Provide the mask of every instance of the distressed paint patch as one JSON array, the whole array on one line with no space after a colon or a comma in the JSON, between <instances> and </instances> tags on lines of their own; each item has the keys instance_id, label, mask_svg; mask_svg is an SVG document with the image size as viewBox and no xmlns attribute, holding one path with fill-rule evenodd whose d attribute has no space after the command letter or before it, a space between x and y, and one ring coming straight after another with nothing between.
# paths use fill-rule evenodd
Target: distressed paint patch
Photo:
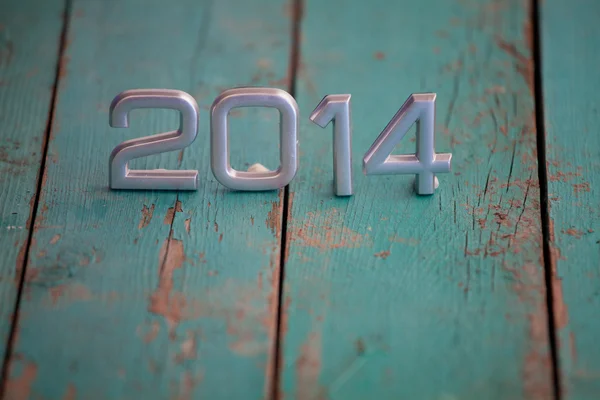
<instances>
[{"instance_id":1,"label":"distressed paint patch","mask_svg":"<svg viewBox=\"0 0 600 400\"><path fill-rule=\"evenodd\" d=\"M67 387L63 400L76 400L77 396L77 393L76 388L73 384L69 384Z\"/></svg>"},{"instance_id":2,"label":"distressed paint patch","mask_svg":"<svg viewBox=\"0 0 600 400\"><path fill-rule=\"evenodd\" d=\"M193 360L197 358L197 341L196 334L191 331L187 331L185 339L181 342L180 347L180 351L175 357L175 361L180 364L186 360Z\"/></svg>"},{"instance_id":3,"label":"distressed paint patch","mask_svg":"<svg viewBox=\"0 0 600 400\"><path fill-rule=\"evenodd\" d=\"M175 206L176 207L169 207L167 211L164 218L163 223L166 225L170 225L173 223L175 215L178 212L182 212L182 205L181 201L177 200Z\"/></svg>"},{"instance_id":4,"label":"distressed paint patch","mask_svg":"<svg viewBox=\"0 0 600 400\"><path fill-rule=\"evenodd\" d=\"M38 369L35 363L22 359L18 360L18 356L14 356L10 367L11 375L6 382L5 391L5 400L21 400L30 398L32 393L32 385L37 377ZM16 377L13 373L13 370L18 363L22 366L20 372Z\"/></svg>"},{"instance_id":5,"label":"distressed paint patch","mask_svg":"<svg viewBox=\"0 0 600 400\"><path fill-rule=\"evenodd\" d=\"M236 302L233 307L223 311L227 326L227 334L231 337L230 348L236 354L248 357L252 357L267 352L269 347L270 338L274 337L275 327L274 321L277 304L274 300L278 298L278 292L274 290L270 292L268 300L269 306L264 308L264 293L257 291L255 287L235 287L227 289L227 285L224 290L234 290L238 293ZM273 285L276 285L276 276L272 276Z\"/></svg>"},{"instance_id":6,"label":"distressed paint patch","mask_svg":"<svg viewBox=\"0 0 600 400\"><path fill-rule=\"evenodd\" d=\"M179 400L192 400L195 398L194 391L198 385L202 382L203 378L203 372L193 374L189 371L184 371L178 383L174 385L175 389L173 390L173 394L171 398Z\"/></svg>"},{"instance_id":7,"label":"distressed paint patch","mask_svg":"<svg viewBox=\"0 0 600 400\"><path fill-rule=\"evenodd\" d=\"M138 333L143 339L144 343L150 343L154 341L157 337L160 331L160 324L156 321L152 321L149 328L145 331L144 327L138 327Z\"/></svg>"},{"instance_id":8,"label":"distressed paint patch","mask_svg":"<svg viewBox=\"0 0 600 400\"><path fill-rule=\"evenodd\" d=\"M271 210L267 213L267 217L265 223L266 227L270 229L272 233L275 237L279 237L281 229L281 223L280 225L281 217L281 212L280 201L279 200L271 202Z\"/></svg>"},{"instance_id":9,"label":"distressed paint patch","mask_svg":"<svg viewBox=\"0 0 600 400\"><path fill-rule=\"evenodd\" d=\"M142 229L148 226L150 223L152 219L155 208L155 204L153 204L149 207L147 207L144 203L142 210L141 209L142 215L138 225L138 229Z\"/></svg>"},{"instance_id":10,"label":"distressed paint patch","mask_svg":"<svg viewBox=\"0 0 600 400\"><path fill-rule=\"evenodd\" d=\"M549 220L550 246L551 253L550 257L552 284L552 289L554 304L554 310L555 329L560 330L567 326L568 320L568 309L563 296L562 280L558 277L557 270L557 266L558 260L563 259L560 250L556 245L554 221L551 217Z\"/></svg>"},{"instance_id":11,"label":"distressed paint patch","mask_svg":"<svg viewBox=\"0 0 600 400\"><path fill-rule=\"evenodd\" d=\"M188 234L189 235L190 235L191 229L191 217L187 219L185 219L184 224L185 229Z\"/></svg>"},{"instance_id":12,"label":"distressed paint patch","mask_svg":"<svg viewBox=\"0 0 600 400\"><path fill-rule=\"evenodd\" d=\"M311 332L306 340L302 345L300 349L299 356L296 362L296 399L309 399L314 400L326 398L325 394L325 390L319 383L319 378L322 364L321 360L322 344L321 332Z\"/></svg>"},{"instance_id":13,"label":"distressed paint patch","mask_svg":"<svg viewBox=\"0 0 600 400\"><path fill-rule=\"evenodd\" d=\"M388 249L388 251L382 251L374 254L374 255L376 258L380 258L384 260L388 257L389 257L391 253Z\"/></svg>"},{"instance_id":14,"label":"distressed paint patch","mask_svg":"<svg viewBox=\"0 0 600 400\"><path fill-rule=\"evenodd\" d=\"M61 236L60 234L55 234L57 235L54 235L51 239L49 243L50 244L52 245L57 243L60 240Z\"/></svg>"},{"instance_id":15,"label":"distressed paint patch","mask_svg":"<svg viewBox=\"0 0 600 400\"><path fill-rule=\"evenodd\" d=\"M81 301L88 301L92 299L92 294L88 287L79 283L74 283L72 284L65 284L59 285L49 288L50 303L54 306L61 305L67 305L65 304Z\"/></svg>"},{"instance_id":16,"label":"distressed paint patch","mask_svg":"<svg viewBox=\"0 0 600 400\"><path fill-rule=\"evenodd\" d=\"M310 247L322 250L341 248L356 248L364 246L371 246L372 244L368 234L364 235L360 233L343 226L343 217L337 209L333 208L325 212L316 211L306 213L306 217L300 224L296 224L289 228L288 234L291 242L298 246L305 247Z\"/></svg>"},{"instance_id":17,"label":"distressed paint patch","mask_svg":"<svg viewBox=\"0 0 600 400\"><path fill-rule=\"evenodd\" d=\"M172 333L179 322L183 319L187 319L192 315L197 315L191 309L184 296L180 293L173 293L173 274L175 270L181 268L186 259L184 251L183 241L170 238L164 241L159 253L159 283L157 288L150 298L150 303L148 309L152 313L163 316L166 320Z\"/></svg>"}]
</instances>

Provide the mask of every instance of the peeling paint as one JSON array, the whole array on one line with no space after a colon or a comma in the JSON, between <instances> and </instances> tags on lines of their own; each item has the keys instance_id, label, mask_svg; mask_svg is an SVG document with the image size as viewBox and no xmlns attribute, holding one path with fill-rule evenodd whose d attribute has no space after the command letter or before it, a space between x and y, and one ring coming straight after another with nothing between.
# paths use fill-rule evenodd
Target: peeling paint
<instances>
[{"instance_id":1,"label":"peeling paint","mask_svg":"<svg viewBox=\"0 0 600 400\"><path fill-rule=\"evenodd\" d=\"M182 267L186 259L184 251L183 242L179 240L170 238L165 240L159 253L159 282L158 287L151 296L148 310L153 313L164 317L168 324L170 329L170 333L174 335L174 330L181 320L190 318L199 315L199 310L196 309L194 304L189 304L183 294L179 293L173 292L173 275L174 271Z\"/></svg>"},{"instance_id":2,"label":"peeling paint","mask_svg":"<svg viewBox=\"0 0 600 400\"><path fill-rule=\"evenodd\" d=\"M560 251L556 246L554 221L551 217L549 220L550 246L551 252L550 262L552 279L552 289L554 304L554 318L556 326L555 329L559 330L567 326L568 320L568 309L564 299L562 285L562 281L557 274L557 261L562 258Z\"/></svg>"},{"instance_id":3,"label":"peeling paint","mask_svg":"<svg viewBox=\"0 0 600 400\"><path fill-rule=\"evenodd\" d=\"M315 399L325 398L324 394L324 390L319 383L319 378L321 371L321 359L322 345L321 334L318 332L312 332L301 347L299 357L296 362L296 399Z\"/></svg>"},{"instance_id":4,"label":"peeling paint","mask_svg":"<svg viewBox=\"0 0 600 400\"><path fill-rule=\"evenodd\" d=\"M577 184L573 184L573 188L574 194L578 196L580 193L585 192L590 192L590 186L588 182L584 182L584 183Z\"/></svg>"},{"instance_id":5,"label":"peeling paint","mask_svg":"<svg viewBox=\"0 0 600 400\"><path fill-rule=\"evenodd\" d=\"M77 396L77 392L75 387L73 384L69 384L67 387L63 400L76 400Z\"/></svg>"},{"instance_id":6,"label":"peeling paint","mask_svg":"<svg viewBox=\"0 0 600 400\"><path fill-rule=\"evenodd\" d=\"M143 336L143 342L147 344L153 342L157 337L160 331L160 324L156 321L152 321L150 328Z\"/></svg>"},{"instance_id":7,"label":"peeling paint","mask_svg":"<svg viewBox=\"0 0 600 400\"><path fill-rule=\"evenodd\" d=\"M524 379L524 394L527 399L534 399L545 400L552 397L552 388L548 380L548 373L551 369L552 360L549 352L548 341L548 324L545 304L540 297L545 294L545 289L541 286L539 296L532 302L536 303L532 313L528 314L529 326L529 350L525 357L523 369ZM529 274L532 281L537 282L542 278L537 265L531 264L525 265L525 271ZM522 293L524 296L528 294ZM528 290L523 288L524 291Z\"/></svg>"},{"instance_id":8,"label":"peeling paint","mask_svg":"<svg viewBox=\"0 0 600 400\"><path fill-rule=\"evenodd\" d=\"M49 244L53 245L57 243L60 240L61 236L60 234L57 234L53 236L50 241Z\"/></svg>"},{"instance_id":9,"label":"peeling paint","mask_svg":"<svg viewBox=\"0 0 600 400\"><path fill-rule=\"evenodd\" d=\"M237 292L236 301L233 308L225 310L224 316L227 323L227 333L231 340L229 347L235 354L247 357L253 357L267 352L269 348L270 339L274 339L275 326L274 324L277 307L277 300L273 304L273 299L277 299L277 292L270 292L268 300L268 306L264 308L264 293L258 292L255 287L236 287Z\"/></svg>"},{"instance_id":10,"label":"peeling paint","mask_svg":"<svg viewBox=\"0 0 600 400\"><path fill-rule=\"evenodd\" d=\"M203 379L203 373L201 372L194 375L189 371L185 371L182 375L181 379L178 386L177 394L171 397L176 400L192 400L197 396L194 396L194 391L197 385L201 383Z\"/></svg>"},{"instance_id":11,"label":"peeling paint","mask_svg":"<svg viewBox=\"0 0 600 400\"><path fill-rule=\"evenodd\" d=\"M172 207L168 208L167 212L165 215L163 222L166 225L170 225L173 223L175 215L178 212L182 212L182 205L181 201L177 200L175 206L176 207Z\"/></svg>"},{"instance_id":12,"label":"peeling paint","mask_svg":"<svg viewBox=\"0 0 600 400\"><path fill-rule=\"evenodd\" d=\"M11 371L10 376L6 382L5 391L5 400L22 400L31 398L32 386L37 376L38 369L35 363L24 360L20 362L14 362L17 360L11 362L10 369ZM14 375L13 370L17 364L21 364L22 368L20 374L17 376Z\"/></svg>"},{"instance_id":13,"label":"peeling paint","mask_svg":"<svg viewBox=\"0 0 600 400\"><path fill-rule=\"evenodd\" d=\"M516 66L517 71L522 75L530 90L531 94L535 93L534 92L533 60L529 53L527 56L518 50L516 45L512 43L509 43L498 37L496 41L497 46L504 51L509 55L514 58L517 63Z\"/></svg>"},{"instance_id":14,"label":"peeling paint","mask_svg":"<svg viewBox=\"0 0 600 400\"><path fill-rule=\"evenodd\" d=\"M568 228L570 229L562 230L562 233L572 236L578 239L579 239L583 236L583 232L578 230L574 228Z\"/></svg>"},{"instance_id":15,"label":"peeling paint","mask_svg":"<svg viewBox=\"0 0 600 400\"><path fill-rule=\"evenodd\" d=\"M92 299L92 294L88 287L79 283L74 283L72 284L64 284L55 286L48 289L48 291L50 298L50 303L54 306L61 305L65 305L69 303L81 301L88 301Z\"/></svg>"},{"instance_id":16,"label":"peeling paint","mask_svg":"<svg viewBox=\"0 0 600 400\"><path fill-rule=\"evenodd\" d=\"M60 58L58 72L58 76L62 81L67 75L67 71L68 65L70 61L70 57L66 55L62 54L64 55ZM67 45L65 44L64 54L66 51Z\"/></svg>"},{"instance_id":17,"label":"peeling paint","mask_svg":"<svg viewBox=\"0 0 600 400\"><path fill-rule=\"evenodd\" d=\"M417 246L420 242L420 240L415 238L407 238L401 237L397 235L392 235L388 237L388 241L395 243L400 243L407 244L411 246Z\"/></svg>"},{"instance_id":18,"label":"peeling paint","mask_svg":"<svg viewBox=\"0 0 600 400\"><path fill-rule=\"evenodd\" d=\"M280 232L281 228L281 218L280 201L279 200L271 202L271 210L268 212L266 221L265 222L266 225L271 231L275 237L279 237Z\"/></svg>"},{"instance_id":19,"label":"peeling paint","mask_svg":"<svg viewBox=\"0 0 600 400\"><path fill-rule=\"evenodd\" d=\"M323 251L328 249L345 248L356 248L364 246L371 246L372 244L368 234L363 235L344 226L343 225L343 216L334 208L323 213L319 211L313 212L308 212L300 227L295 224L288 228L288 232L289 240L293 242L296 246L317 248Z\"/></svg>"},{"instance_id":20,"label":"peeling paint","mask_svg":"<svg viewBox=\"0 0 600 400\"><path fill-rule=\"evenodd\" d=\"M184 223L185 229L189 236L191 229L191 218L187 218L189 219L185 219Z\"/></svg>"},{"instance_id":21,"label":"peeling paint","mask_svg":"<svg viewBox=\"0 0 600 400\"><path fill-rule=\"evenodd\" d=\"M569 334L569 347L571 359L571 361L573 365L577 365L577 351L575 335L572 331Z\"/></svg>"},{"instance_id":22,"label":"peeling paint","mask_svg":"<svg viewBox=\"0 0 600 400\"><path fill-rule=\"evenodd\" d=\"M176 362L180 363L186 360L191 360L196 359L197 353L197 344L196 337L194 333L189 330L186 335L186 339L180 343L180 353L176 355Z\"/></svg>"},{"instance_id":23,"label":"peeling paint","mask_svg":"<svg viewBox=\"0 0 600 400\"><path fill-rule=\"evenodd\" d=\"M138 225L138 229L142 229L148 226L150 223L152 219L155 208L155 204L152 204L149 209L144 203L142 210L141 209L142 215Z\"/></svg>"},{"instance_id":24,"label":"peeling paint","mask_svg":"<svg viewBox=\"0 0 600 400\"><path fill-rule=\"evenodd\" d=\"M390 251L389 250L387 251L382 251L374 254L374 255L376 258L380 258L385 260L390 255Z\"/></svg>"}]
</instances>

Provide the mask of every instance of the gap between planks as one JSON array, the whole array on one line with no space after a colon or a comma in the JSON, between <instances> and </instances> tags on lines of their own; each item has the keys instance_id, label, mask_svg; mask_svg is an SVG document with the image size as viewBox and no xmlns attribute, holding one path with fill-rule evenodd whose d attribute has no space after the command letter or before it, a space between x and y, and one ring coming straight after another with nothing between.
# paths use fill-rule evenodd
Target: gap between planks
<instances>
[{"instance_id":1,"label":"gap between planks","mask_svg":"<svg viewBox=\"0 0 600 400\"><path fill-rule=\"evenodd\" d=\"M543 89L541 42L542 41L541 32L540 9L542 0L531 0L530 15L533 33L532 38L534 73L534 98L537 152L538 162L538 175L540 187L540 202L543 248L544 269L548 322L548 332L551 352L553 391L555 400L562 400L562 395L560 377L560 364L558 352L556 325L556 317L554 313L554 301L553 282L555 270L550 247L551 234L548 197L548 176L546 155L545 124Z\"/></svg>"},{"instance_id":2,"label":"gap between planks","mask_svg":"<svg viewBox=\"0 0 600 400\"><path fill-rule=\"evenodd\" d=\"M42 141L42 154L40 167L38 171L36 183L36 192L34 196L34 200L30 209L30 213L26 229L28 229L28 235L20 265L20 271L17 271L18 286L17 295L13 312L9 336L7 341L5 358L2 361L2 373L0 377L0 399L4 399L9 373L9 364L12 356L12 352L18 323L19 309L21 301L27 265L29 258L29 251L32 241L34 230L34 225L39 207L39 202L41 191L45 181L46 171L46 162L48 154L48 146L54 118L59 83L64 71L65 65L63 61L64 54L67 46L67 37L72 7L72 0L65 0L62 18L63 22L59 40L59 45L56 62L55 75L53 82L51 98L46 125Z\"/></svg>"},{"instance_id":3,"label":"gap between planks","mask_svg":"<svg viewBox=\"0 0 600 400\"><path fill-rule=\"evenodd\" d=\"M285 263L287 247L287 224L290 211L290 200L289 183L283 190L282 222L281 231L281 236L278 289L277 300L276 326L273 356L273 369L269 372L271 385L269 394L272 400L280 399L280 373L282 357L282 353L283 303L283 288L285 277ZM289 71L289 92L294 98L296 94L297 78L299 67L300 57L301 24L304 11L304 0L290 0L292 5L291 44L289 63L288 65Z\"/></svg>"}]
</instances>

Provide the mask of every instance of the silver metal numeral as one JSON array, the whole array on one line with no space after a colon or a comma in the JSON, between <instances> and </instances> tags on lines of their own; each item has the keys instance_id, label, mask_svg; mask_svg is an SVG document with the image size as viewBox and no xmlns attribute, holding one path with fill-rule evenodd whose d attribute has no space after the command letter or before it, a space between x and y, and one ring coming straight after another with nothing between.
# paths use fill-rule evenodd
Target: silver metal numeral
<instances>
[{"instance_id":1,"label":"silver metal numeral","mask_svg":"<svg viewBox=\"0 0 600 400\"><path fill-rule=\"evenodd\" d=\"M436 154L434 148L435 110L435 102L436 96L433 92L423 94L412 94L402 106L378 137L363 158L363 170L366 175L407 174L416 174L416 192L421 195L429 195L434 193L435 187L435 173L450 173L452 155L448 153ZM415 121L417 125L416 155L391 155L392 150L406 134Z\"/></svg>"},{"instance_id":2,"label":"silver metal numeral","mask_svg":"<svg viewBox=\"0 0 600 400\"><path fill-rule=\"evenodd\" d=\"M193 142L197 135L199 120L199 108L193 97L183 91L162 89L137 89L122 92L114 98L110 107L110 126L117 128L127 128L129 124L129 112L135 109L148 108L174 109L180 112L180 126L178 130L135 139L123 142L114 148L110 156L109 169L109 184L112 189L135 189L196 190L198 186L198 170L182 170L178 171L161 169L147 170L130 170L127 163L132 159L185 148Z\"/></svg>"},{"instance_id":3,"label":"silver metal numeral","mask_svg":"<svg viewBox=\"0 0 600 400\"><path fill-rule=\"evenodd\" d=\"M352 137L351 114L351 94L336 94L325 96L312 113L310 117L311 121L324 128L333 120L333 157L334 179L335 192L337 196L349 196L353 194L352 175Z\"/></svg>"},{"instance_id":4,"label":"silver metal numeral","mask_svg":"<svg viewBox=\"0 0 600 400\"><path fill-rule=\"evenodd\" d=\"M226 90L219 95L213 103L211 110L211 166L213 174L221 184L231 189L245 191L257 191L278 189L287 185L295 177L298 167L298 142L297 138L299 110L295 99L284 90L273 88L246 87ZM275 171L255 171L251 172L234 170L230 165L228 140L228 113L235 107L270 107L278 109L280 113L280 167Z\"/></svg>"}]
</instances>

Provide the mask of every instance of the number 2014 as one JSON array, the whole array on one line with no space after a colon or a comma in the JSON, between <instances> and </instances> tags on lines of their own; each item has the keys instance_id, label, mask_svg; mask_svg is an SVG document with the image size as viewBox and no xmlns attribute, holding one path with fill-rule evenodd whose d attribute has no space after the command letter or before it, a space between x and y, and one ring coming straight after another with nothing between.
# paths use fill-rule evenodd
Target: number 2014
<instances>
[{"instance_id":1,"label":"number 2014","mask_svg":"<svg viewBox=\"0 0 600 400\"><path fill-rule=\"evenodd\" d=\"M298 144L299 110L295 99L286 91L274 88L246 87L226 90L214 100L210 112L211 170L218 182L230 189L244 191L258 191L279 189L289 184L295 176L298 168ZM120 128L127 128L129 123L129 112L135 109L146 108L174 109L180 113L180 127L176 130L126 141L113 148L109 163L109 184L112 189L193 190L198 189L198 170L130 170L127 162L136 158L182 149L192 144L197 136L199 121L199 107L194 98L186 92L166 89L136 89L122 92L113 99L110 109L110 126ZM363 172L367 175L416 174L416 192L421 195L433 194L437 184L436 173L450 173L452 154L436 154L434 148L435 108L436 95L432 92L411 95L393 117L363 157ZM229 159L228 113L237 107L269 107L278 109L280 113L280 164L276 171L239 171L232 168ZM347 94L326 95L310 116L311 121L324 128L331 122L333 126L333 162L335 195L340 196L353 195L351 145L352 130L351 115L351 96ZM417 126L416 154L402 155L391 155L394 148L415 122Z\"/></svg>"}]
</instances>

